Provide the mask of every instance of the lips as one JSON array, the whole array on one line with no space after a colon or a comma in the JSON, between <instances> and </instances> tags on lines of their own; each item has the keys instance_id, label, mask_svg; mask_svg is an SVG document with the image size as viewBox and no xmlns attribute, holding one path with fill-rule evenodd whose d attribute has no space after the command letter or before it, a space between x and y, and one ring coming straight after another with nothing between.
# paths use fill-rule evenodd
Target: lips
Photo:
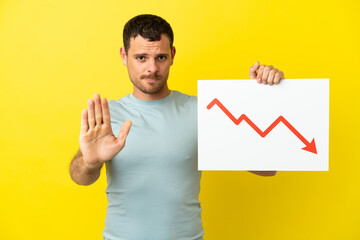
<instances>
[{"instance_id":1,"label":"lips","mask_svg":"<svg viewBox=\"0 0 360 240\"><path fill-rule=\"evenodd\" d=\"M150 82L150 83L155 82L161 80L158 78L144 78L145 81Z\"/></svg>"},{"instance_id":2,"label":"lips","mask_svg":"<svg viewBox=\"0 0 360 240\"><path fill-rule=\"evenodd\" d=\"M149 82L153 82L158 81L158 79L150 78L145 78L145 80Z\"/></svg>"}]
</instances>

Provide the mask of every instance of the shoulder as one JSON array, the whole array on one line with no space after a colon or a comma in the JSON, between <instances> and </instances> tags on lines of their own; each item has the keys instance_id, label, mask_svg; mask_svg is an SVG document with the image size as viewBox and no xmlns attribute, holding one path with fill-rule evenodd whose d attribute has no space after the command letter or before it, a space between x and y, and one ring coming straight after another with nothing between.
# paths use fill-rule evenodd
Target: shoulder
<instances>
[{"instance_id":1,"label":"shoulder","mask_svg":"<svg viewBox=\"0 0 360 240\"><path fill-rule=\"evenodd\" d=\"M112 110L116 109L120 107L120 108L125 106L131 104L131 101L129 96L130 94L127 95L117 100L109 100L108 103L110 110Z\"/></svg>"},{"instance_id":2,"label":"shoulder","mask_svg":"<svg viewBox=\"0 0 360 240\"><path fill-rule=\"evenodd\" d=\"M176 101L176 102L188 105L197 105L197 97L192 95L185 94L178 91L173 90L174 94L174 98Z\"/></svg>"}]
</instances>

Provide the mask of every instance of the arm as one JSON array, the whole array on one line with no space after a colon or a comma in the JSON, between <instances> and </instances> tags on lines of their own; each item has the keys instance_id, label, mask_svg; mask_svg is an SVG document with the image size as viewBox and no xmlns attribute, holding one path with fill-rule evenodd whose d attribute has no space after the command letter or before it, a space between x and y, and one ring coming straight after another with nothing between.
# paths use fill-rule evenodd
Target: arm
<instances>
[{"instance_id":1,"label":"arm","mask_svg":"<svg viewBox=\"0 0 360 240\"><path fill-rule=\"evenodd\" d=\"M82 185L89 185L95 182L99 178L101 169L104 163L112 159L122 150L125 145L125 141L132 124L129 120L125 121L120 130L120 132L117 138L114 135L111 127L109 106L106 98L101 99L99 94L95 94L93 99L88 99L88 109L83 109L81 117L81 128L79 140L80 144L80 149L74 157L70 165L70 175L72 180L76 183Z\"/></svg>"},{"instance_id":2,"label":"arm","mask_svg":"<svg viewBox=\"0 0 360 240\"><path fill-rule=\"evenodd\" d=\"M84 161L83 156L80 149L78 151L72 160L70 167L70 175L72 180L76 183L80 185L89 185L93 183L98 179L100 175L100 171L103 165L103 164L96 166L92 166L88 164Z\"/></svg>"},{"instance_id":3,"label":"arm","mask_svg":"<svg viewBox=\"0 0 360 240\"><path fill-rule=\"evenodd\" d=\"M277 173L277 171L248 171L250 172L257 175L267 177L271 176L275 176Z\"/></svg>"}]
</instances>

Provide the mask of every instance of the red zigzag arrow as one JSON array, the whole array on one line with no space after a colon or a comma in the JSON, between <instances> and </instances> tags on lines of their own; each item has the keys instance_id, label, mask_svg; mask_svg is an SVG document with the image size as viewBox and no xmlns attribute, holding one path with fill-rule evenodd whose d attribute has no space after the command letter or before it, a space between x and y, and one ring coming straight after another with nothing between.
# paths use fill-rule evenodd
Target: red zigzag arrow
<instances>
[{"instance_id":1,"label":"red zigzag arrow","mask_svg":"<svg viewBox=\"0 0 360 240\"><path fill-rule=\"evenodd\" d=\"M310 144L283 116L279 116L264 132L259 129L245 114L243 114L237 119L233 116L221 102L216 98L206 107L210 110L216 103L220 109L237 125L239 125L243 119L244 120L262 137L264 137L276 126L281 122L291 130L306 146L301 149L317 154L316 146L315 144L315 140L313 139Z\"/></svg>"}]
</instances>

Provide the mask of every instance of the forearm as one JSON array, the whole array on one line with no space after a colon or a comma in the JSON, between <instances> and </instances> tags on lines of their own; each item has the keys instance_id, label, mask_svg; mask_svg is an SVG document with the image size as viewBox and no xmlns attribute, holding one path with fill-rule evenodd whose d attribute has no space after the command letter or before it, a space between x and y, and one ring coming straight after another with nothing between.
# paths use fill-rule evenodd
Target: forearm
<instances>
[{"instance_id":1,"label":"forearm","mask_svg":"<svg viewBox=\"0 0 360 240\"><path fill-rule=\"evenodd\" d=\"M277 172L278 171L248 171L250 172L260 176L275 176Z\"/></svg>"},{"instance_id":2,"label":"forearm","mask_svg":"<svg viewBox=\"0 0 360 240\"><path fill-rule=\"evenodd\" d=\"M70 175L72 180L76 183L80 185L89 185L93 183L99 178L101 169L103 164L100 166L91 166L86 165L83 159L83 158L82 154L81 156L75 156L71 163L70 168Z\"/></svg>"}]
</instances>

